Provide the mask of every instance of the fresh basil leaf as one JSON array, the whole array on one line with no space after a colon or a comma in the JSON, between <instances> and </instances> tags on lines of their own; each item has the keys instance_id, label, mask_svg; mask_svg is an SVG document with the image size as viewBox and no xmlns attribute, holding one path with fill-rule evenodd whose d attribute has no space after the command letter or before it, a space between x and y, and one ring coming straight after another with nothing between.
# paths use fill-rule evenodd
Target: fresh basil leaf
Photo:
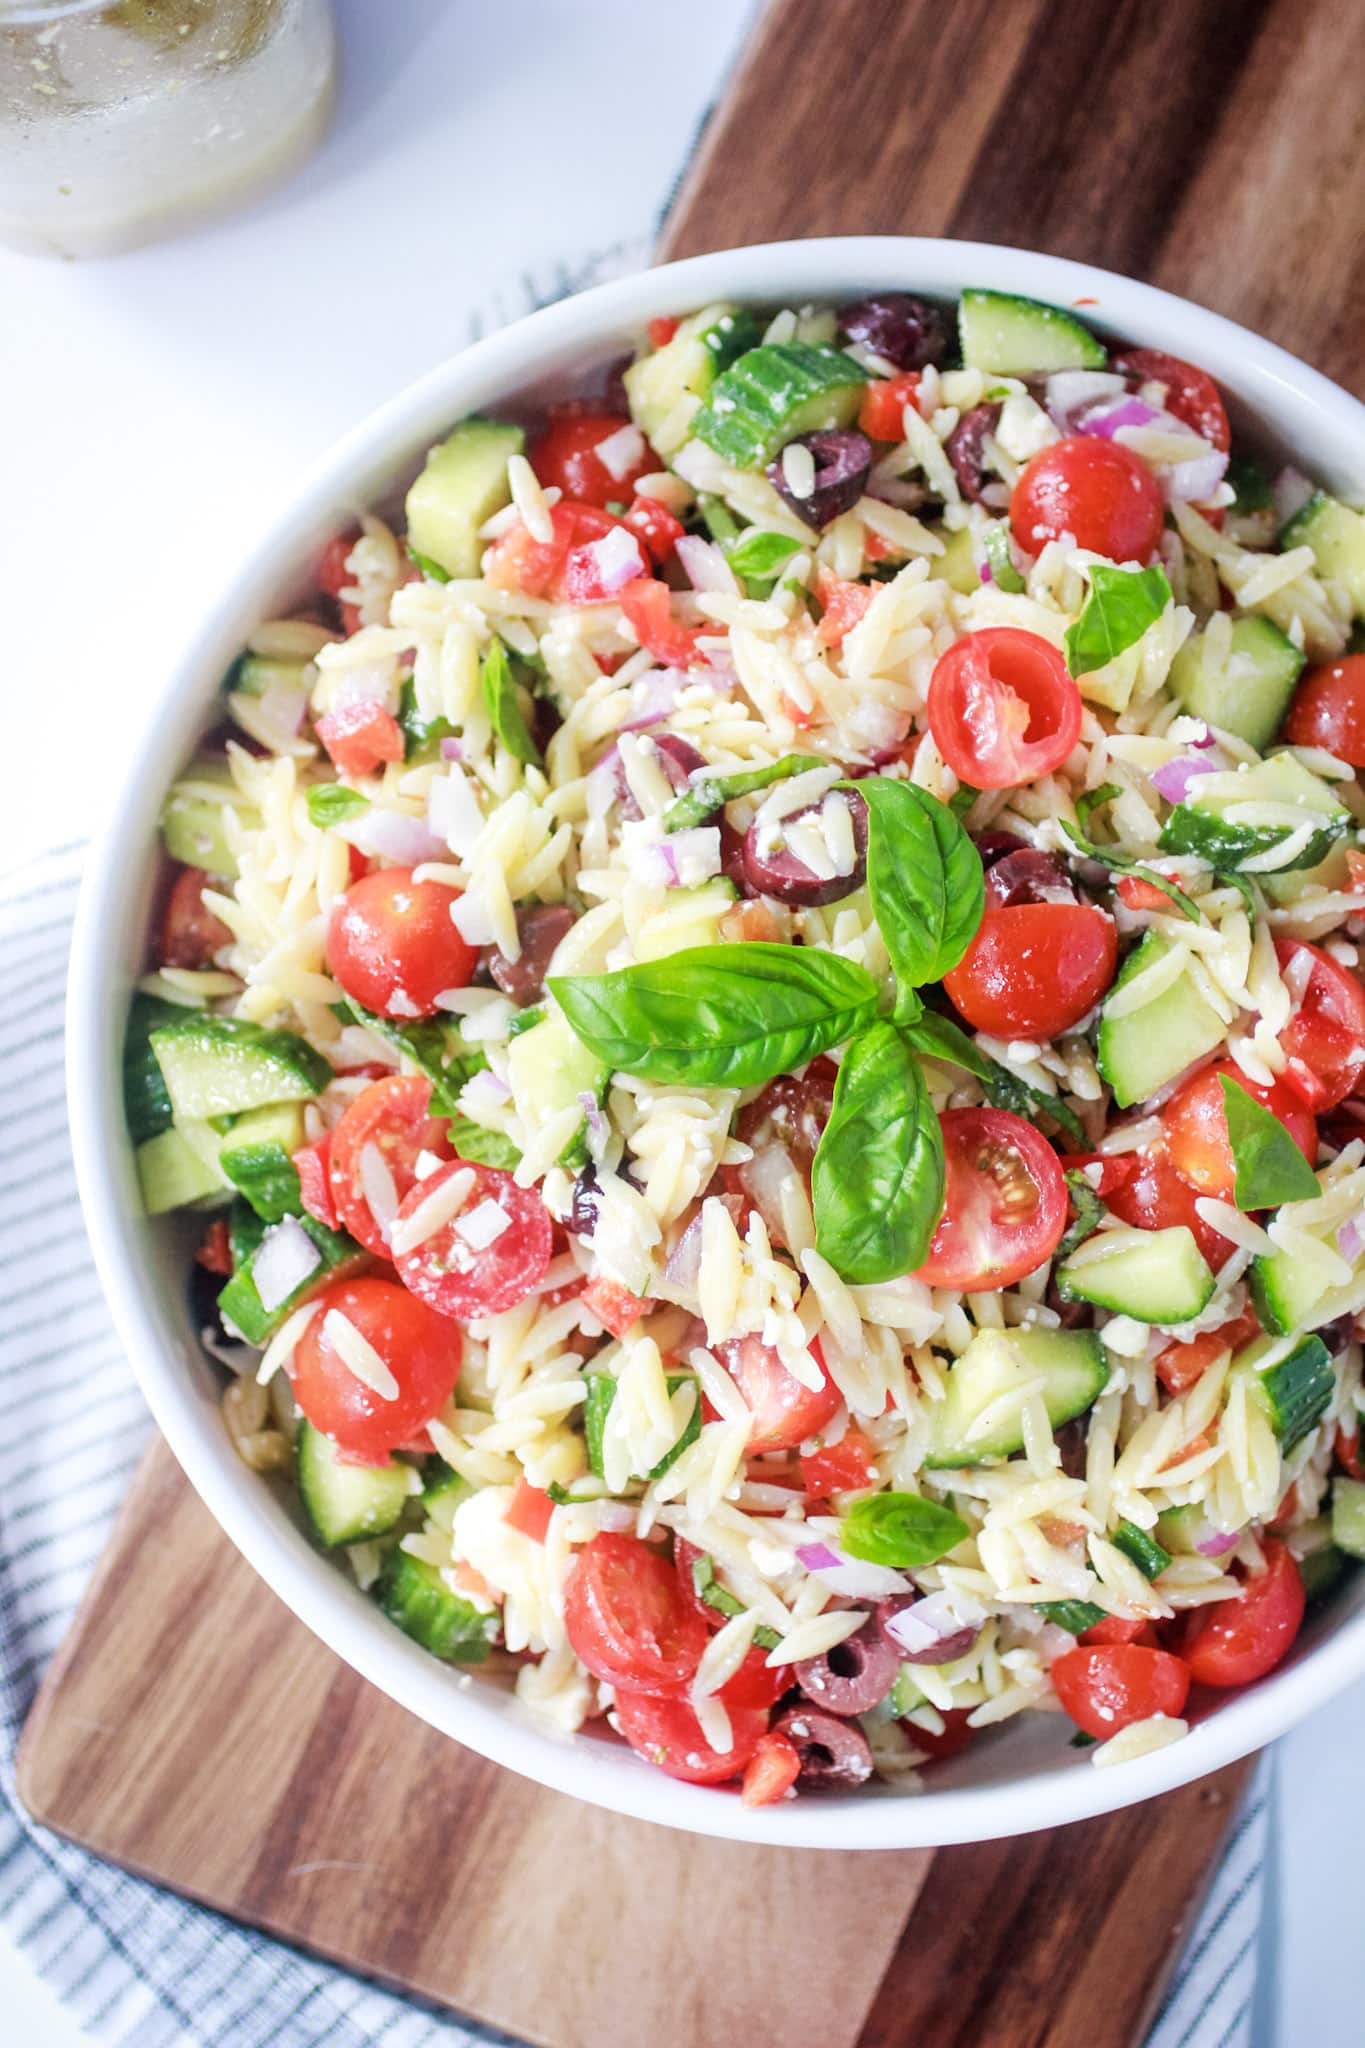
<instances>
[{"instance_id":1,"label":"fresh basil leaf","mask_svg":"<svg viewBox=\"0 0 1365 2048\"><path fill-rule=\"evenodd\" d=\"M1036 1088L980 1051L974 1041L953 1020L927 1010L919 1020L906 1026L904 1034L915 1049L921 1053L963 1068L980 1081L989 1102L1034 1122L1041 1113L1051 1118L1079 1148L1086 1145L1085 1129L1070 1108L1057 1097Z\"/></svg>"},{"instance_id":2,"label":"fresh basil leaf","mask_svg":"<svg viewBox=\"0 0 1365 2048\"><path fill-rule=\"evenodd\" d=\"M513 1141L504 1134L478 1124L459 1111L448 1117L448 1138L459 1159L511 1172L520 1164L522 1155Z\"/></svg>"},{"instance_id":3,"label":"fresh basil leaf","mask_svg":"<svg viewBox=\"0 0 1365 2048\"><path fill-rule=\"evenodd\" d=\"M664 830L669 833L703 824L717 808L730 801L824 764L817 756L790 754L775 761L753 769L724 772L703 768L693 772L686 791L679 795L663 814Z\"/></svg>"},{"instance_id":4,"label":"fresh basil leaf","mask_svg":"<svg viewBox=\"0 0 1365 2048\"><path fill-rule=\"evenodd\" d=\"M914 1494L894 1491L869 1494L856 1501L841 1521L838 1547L854 1558L895 1569L920 1569L933 1563L967 1539L970 1532L967 1523L950 1508Z\"/></svg>"},{"instance_id":5,"label":"fresh basil leaf","mask_svg":"<svg viewBox=\"0 0 1365 2048\"><path fill-rule=\"evenodd\" d=\"M501 747L519 761L538 766L542 764L542 757L527 727L518 696L511 662L502 642L495 637L490 642L481 662L481 682L483 703L495 738Z\"/></svg>"},{"instance_id":6,"label":"fresh basil leaf","mask_svg":"<svg viewBox=\"0 0 1365 2048\"><path fill-rule=\"evenodd\" d=\"M706 1553L698 1553L692 1558L691 1569L694 1588L699 1598L707 1605L728 1618L743 1611L743 1602L717 1582L713 1560ZM771 1650L777 1646L781 1639L777 1632L766 1625L759 1623L754 1632L753 1642L759 1647Z\"/></svg>"},{"instance_id":7,"label":"fresh basil leaf","mask_svg":"<svg viewBox=\"0 0 1365 2048\"><path fill-rule=\"evenodd\" d=\"M1079 829L1083 835L1088 835L1090 818L1097 809L1101 808L1122 794L1121 785L1110 782L1095 789L1081 794L1076 800L1076 810Z\"/></svg>"},{"instance_id":8,"label":"fresh basil leaf","mask_svg":"<svg viewBox=\"0 0 1365 2048\"><path fill-rule=\"evenodd\" d=\"M817 1249L847 1282L871 1285L899 1278L923 1264L943 1206L945 1173L942 1131L928 1096L920 1066L900 1030L880 1021L852 1041L840 1065L831 1112L813 1161L812 1187Z\"/></svg>"},{"instance_id":9,"label":"fresh basil leaf","mask_svg":"<svg viewBox=\"0 0 1365 2048\"><path fill-rule=\"evenodd\" d=\"M995 587L1008 594L1020 594L1026 590L1026 582L1015 566L1010 549L1008 528L1004 520L987 524L984 535L985 555Z\"/></svg>"},{"instance_id":10,"label":"fresh basil leaf","mask_svg":"<svg viewBox=\"0 0 1365 2048\"><path fill-rule=\"evenodd\" d=\"M731 544L727 551L727 561L737 577L772 577L801 548L802 543L789 536L770 531L750 528Z\"/></svg>"},{"instance_id":11,"label":"fresh basil leaf","mask_svg":"<svg viewBox=\"0 0 1365 2048\"><path fill-rule=\"evenodd\" d=\"M419 570L424 578L442 584L448 583L451 579L449 575L438 562L412 548L409 542L407 549L409 557Z\"/></svg>"},{"instance_id":12,"label":"fresh basil leaf","mask_svg":"<svg viewBox=\"0 0 1365 2048\"><path fill-rule=\"evenodd\" d=\"M870 776L853 785L868 807L867 880L876 917L898 984L916 987L941 980L963 957L980 924L984 908L984 873L976 848L948 807L911 783Z\"/></svg>"},{"instance_id":13,"label":"fresh basil leaf","mask_svg":"<svg viewBox=\"0 0 1365 2048\"><path fill-rule=\"evenodd\" d=\"M981 792L969 783L961 783L949 801L948 807L954 818L960 821L965 817Z\"/></svg>"},{"instance_id":14,"label":"fresh basil leaf","mask_svg":"<svg viewBox=\"0 0 1365 2048\"><path fill-rule=\"evenodd\" d=\"M324 830L358 816L369 807L369 799L363 794L340 783L327 783L314 786L307 791L306 803L310 821L320 829Z\"/></svg>"},{"instance_id":15,"label":"fresh basil leaf","mask_svg":"<svg viewBox=\"0 0 1365 2048\"><path fill-rule=\"evenodd\" d=\"M518 1148L506 1135L478 1124L460 1109L458 1096L465 1083L488 1064L483 1052L464 1048L455 1026L428 1021L402 1024L371 1012L349 998L337 1010L349 1011L351 1019L397 1047L432 1083L430 1106L432 1115L447 1119L449 1140L458 1156L470 1162L514 1171L522 1158Z\"/></svg>"},{"instance_id":16,"label":"fresh basil leaf","mask_svg":"<svg viewBox=\"0 0 1365 2048\"><path fill-rule=\"evenodd\" d=\"M1234 1198L1237 1208L1245 1212L1316 1197L1321 1191L1316 1174L1283 1124L1229 1075L1219 1076L1229 1139L1236 1170Z\"/></svg>"},{"instance_id":17,"label":"fresh basil leaf","mask_svg":"<svg viewBox=\"0 0 1365 2048\"><path fill-rule=\"evenodd\" d=\"M1054 1257L1059 1260L1066 1257L1095 1232L1105 1213L1105 1205L1082 1171L1076 1169L1066 1170L1065 1176L1074 1212L1073 1218L1058 1244Z\"/></svg>"},{"instance_id":18,"label":"fresh basil leaf","mask_svg":"<svg viewBox=\"0 0 1365 2048\"><path fill-rule=\"evenodd\" d=\"M862 966L829 952L769 941L691 948L655 961L594 977L556 977L548 984L577 1036L612 1069L667 1083L746 1087L761 1084L844 1042L876 1019L878 985Z\"/></svg>"},{"instance_id":19,"label":"fresh basil leaf","mask_svg":"<svg viewBox=\"0 0 1365 2048\"><path fill-rule=\"evenodd\" d=\"M1137 643L1173 599L1166 572L1158 565L1134 572L1096 563L1090 568L1091 594L1081 614L1065 635L1066 662L1073 678L1098 670Z\"/></svg>"},{"instance_id":20,"label":"fresh basil leaf","mask_svg":"<svg viewBox=\"0 0 1365 2048\"><path fill-rule=\"evenodd\" d=\"M409 676L404 679L400 689L398 720L404 739L404 758L406 764L418 764L435 760L439 755L441 740L455 736L455 728L451 722L441 716L425 721L418 710L414 678Z\"/></svg>"}]
</instances>

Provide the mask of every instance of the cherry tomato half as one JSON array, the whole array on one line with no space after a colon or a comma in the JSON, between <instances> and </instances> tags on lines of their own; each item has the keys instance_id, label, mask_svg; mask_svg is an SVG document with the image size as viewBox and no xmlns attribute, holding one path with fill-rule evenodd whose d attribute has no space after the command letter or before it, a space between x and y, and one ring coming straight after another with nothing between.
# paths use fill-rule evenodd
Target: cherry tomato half
<instances>
[{"instance_id":1,"label":"cherry tomato half","mask_svg":"<svg viewBox=\"0 0 1365 2048\"><path fill-rule=\"evenodd\" d=\"M162 920L160 942L160 964L184 969L206 969L213 966L215 953L234 942L232 932L215 913L203 904L203 888L215 886L214 878L199 868L185 867L176 875Z\"/></svg>"},{"instance_id":2,"label":"cherry tomato half","mask_svg":"<svg viewBox=\"0 0 1365 2048\"><path fill-rule=\"evenodd\" d=\"M1294 746L1320 747L1356 767L1365 767L1365 654L1349 654L1336 661L1309 670L1297 686L1284 729L1284 737Z\"/></svg>"},{"instance_id":3,"label":"cherry tomato half","mask_svg":"<svg viewBox=\"0 0 1365 2048\"><path fill-rule=\"evenodd\" d=\"M814 1156L831 1112L838 1067L823 1054L811 1062L802 1076L782 1075L767 1084L753 1101L739 1111L735 1130L740 1140L758 1153L778 1144L809 1179Z\"/></svg>"},{"instance_id":4,"label":"cherry tomato half","mask_svg":"<svg viewBox=\"0 0 1365 2048\"><path fill-rule=\"evenodd\" d=\"M1204 1258L1215 1272L1225 1263L1234 1248L1229 1240L1203 1220L1196 1207L1198 1192L1178 1173L1160 1148L1137 1154L1137 1166L1132 1177L1105 1194L1107 1205L1120 1220L1137 1228L1155 1231L1182 1225L1190 1229Z\"/></svg>"},{"instance_id":5,"label":"cherry tomato half","mask_svg":"<svg viewBox=\"0 0 1365 2048\"><path fill-rule=\"evenodd\" d=\"M1102 1742L1128 1725L1157 1714L1179 1717L1188 1697L1190 1674L1180 1656L1134 1643L1075 1648L1058 1657L1051 1666L1051 1678L1063 1709L1082 1730Z\"/></svg>"},{"instance_id":6,"label":"cherry tomato half","mask_svg":"<svg viewBox=\"0 0 1365 2048\"><path fill-rule=\"evenodd\" d=\"M382 704L368 702L358 702L341 706L315 719L315 730L333 764L344 774L356 778L371 776L385 762L397 763L404 759L405 747L403 733L396 719Z\"/></svg>"},{"instance_id":7,"label":"cherry tomato half","mask_svg":"<svg viewBox=\"0 0 1365 2048\"><path fill-rule=\"evenodd\" d=\"M414 881L411 868L382 868L362 877L348 888L334 906L327 933L326 956L329 971L354 1001L389 1018L407 1021L431 1015L443 990L467 985L478 962L478 952L455 928L450 915L460 893L432 880Z\"/></svg>"},{"instance_id":8,"label":"cherry tomato half","mask_svg":"<svg viewBox=\"0 0 1365 2048\"><path fill-rule=\"evenodd\" d=\"M1280 1663L1291 1647L1303 1622L1306 1602L1301 1576L1293 1555L1280 1543L1262 1538L1265 1570L1245 1577L1241 1596L1196 1609L1182 1650L1192 1678L1200 1684L1221 1688L1243 1685L1263 1677Z\"/></svg>"},{"instance_id":9,"label":"cherry tomato half","mask_svg":"<svg viewBox=\"0 0 1365 2048\"><path fill-rule=\"evenodd\" d=\"M631 500L639 477L659 468L657 458L635 429L640 448L625 444L613 470L598 452L601 444L633 427L628 416L610 411L552 411L549 421L528 449L528 459L542 487L558 487L564 499L602 507Z\"/></svg>"},{"instance_id":10,"label":"cherry tomato half","mask_svg":"<svg viewBox=\"0 0 1365 2048\"><path fill-rule=\"evenodd\" d=\"M349 556L359 537L358 530L353 530L334 536L325 547L319 563L318 576L319 588L336 603L340 614L343 631L348 636L358 630L362 622L359 610L354 603L342 599L340 594L343 589L354 587L354 580L348 566Z\"/></svg>"},{"instance_id":11,"label":"cherry tomato half","mask_svg":"<svg viewBox=\"0 0 1365 2048\"><path fill-rule=\"evenodd\" d=\"M872 1473L876 1460L875 1448L861 1430L850 1426L836 1444L822 1446L801 1458L801 1476L807 1496L813 1501L826 1500L838 1493L863 1491L872 1484Z\"/></svg>"},{"instance_id":12,"label":"cherry tomato half","mask_svg":"<svg viewBox=\"0 0 1365 2048\"><path fill-rule=\"evenodd\" d=\"M1135 387L1155 382L1165 386L1164 409L1219 451L1226 454L1232 445L1229 420L1216 382L1199 367L1159 350L1139 348L1122 352L1113 359L1113 369L1128 378Z\"/></svg>"},{"instance_id":13,"label":"cherry tomato half","mask_svg":"<svg viewBox=\"0 0 1365 2048\"><path fill-rule=\"evenodd\" d=\"M580 1551L568 1576L565 1591L565 1628L574 1653L590 1672L612 1685L654 1692L676 1692L686 1687L695 1673L708 1640L707 1628L687 1598L671 1561L633 1535L604 1532L593 1537Z\"/></svg>"},{"instance_id":14,"label":"cherry tomato half","mask_svg":"<svg viewBox=\"0 0 1365 2048\"><path fill-rule=\"evenodd\" d=\"M981 789L1002 789L1033 781L1060 767L1080 737L1082 710L1080 694L1059 651L1039 636L1013 627L995 627L968 634L953 644L935 665L927 699L928 722L941 755L959 779Z\"/></svg>"},{"instance_id":15,"label":"cherry tomato half","mask_svg":"<svg viewBox=\"0 0 1365 2048\"><path fill-rule=\"evenodd\" d=\"M943 1762L958 1754L969 1745L976 1731L971 1727L969 1717L972 1710L968 1708L942 1710L941 1715L944 1725L942 1732L932 1732L911 1721L901 1723L912 1744L932 1762Z\"/></svg>"},{"instance_id":16,"label":"cherry tomato half","mask_svg":"<svg viewBox=\"0 0 1365 2048\"><path fill-rule=\"evenodd\" d=\"M1202 1069L1181 1086L1162 1111L1165 1152L1173 1168L1202 1195L1228 1200L1234 1192L1236 1167L1229 1138L1221 1079L1226 1077L1241 1086L1250 1097L1280 1120L1311 1166L1317 1157L1316 1119L1297 1096L1280 1083L1268 1088L1252 1081L1231 1061L1222 1061Z\"/></svg>"},{"instance_id":17,"label":"cherry tomato half","mask_svg":"<svg viewBox=\"0 0 1365 2048\"><path fill-rule=\"evenodd\" d=\"M543 542L535 539L520 521L495 543L486 562L485 577L496 588L515 590L559 602L567 601L566 572L571 553L602 538L625 522L597 507L562 500L551 508L552 539Z\"/></svg>"},{"instance_id":18,"label":"cherry tomato half","mask_svg":"<svg viewBox=\"0 0 1365 2048\"><path fill-rule=\"evenodd\" d=\"M1365 1066L1365 991L1357 977L1319 946L1298 939L1279 939L1274 943L1281 973L1292 985L1307 967L1307 976L1294 1012L1279 1038L1288 1061L1281 1081L1315 1112L1330 1110L1354 1092Z\"/></svg>"},{"instance_id":19,"label":"cherry tomato half","mask_svg":"<svg viewBox=\"0 0 1365 2048\"><path fill-rule=\"evenodd\" d=\"M1040 903L987 909L964 959L944 977L944 986L956 1008L976 1029L1004 1038L1050 1037L1080 1022L1113 981L1117 957L1117 934L1113 919L1098 907L1084 904Z\"/></svg>"},{"instance_id":20,"label":"cherry tomato half","mask_svg":"<svg viewBox=\"0 0 1365 2048\"><path fill-rule=\"evenodd\" d=\"M817 1339L811 1343L811 1352L824 1378L819 1390L805 1387L787 1369L775 1349L763 1343L757 1335L751 1335L719 1344L716 1353L735 1381L754 1419L747 1447L750 1455L790 1449L822 1431L836 1414L843 1398L826 1372Z\"/></svg>"},{"instance_id":21,"label":"cherry tomato half","mask_svg":"<svg viewBox=\"0 0 1365 2048\"><path fill-rule=\"evenodd\" d=\"M1022 1118L992 1107L946 1110L940 1114L946 1161L945 1205L926 1260L916 1276L929 1284L974 1292L1006 1288L1049 1259L1065 1231L1069 1198L1061 1163L1045 1138Z\"/></svg>"},{"instance_id":22,"label":"cherry tomato half","mask_svg":"<svg viewBox=\"0 0 1365 2048\"><path fill-rule=\"evenodd\" d=\"M307 1420L334 1440L345 1454L363 1463L386 1463L392 1450L407 1444L442 1408L457 1382L461 1359L461 1334L393 1281L367 1276L332 1284L318 1295L318 1305L293 1354L290 1372L295 1398ZM333 1311L343 1316L380 1357L399 1389L391 1399L375 1391L350 1368L332 1342L327 1320Z\"/></svg>"},{"instance_id":23,"label":"cherry tomato half","mask_svg":"<svg viewBox=\"0 0 1365 2048\"><path fill-rule=\"evenodd\" d=\"M399 1205L416 1183L416 1162L423 1151L450 1158L447 1121L430 1115L430 1083L423 1077L390 1075L371 1084L350 1103L331 1135L328 1170L332 1200L341 1225L378 1257L389 1257L389 1242L384 1220L374 1214L366 1188L383 1179L378 1169L386 1169Z\"/></svg>"},{"instance_id":24,"label":"cherry tomato half","mask_svg":"<svg viewBox=\"0 0 1365 2048\"><path fill-rule=\"evenodd\" d=\"M923 374L918 371L910 371L890 378L875 380L867 385L860 407L858 425L861 431L873 440L898 443L904 439L904 412L907 405L916 405Z\"/></svg>"},{"instance_id":25,"label":"cherry tomato half","mask_svg":"<svg viewBox=\"0 0 1365 2048\"><path fill-rule=\"evenodd\" d=\"M669 1775L689 1783L707 1785L722 1783L744 1774L767 1731L768 1713L734 1707L728 1708L733 1746L723 1753L713 1750L702 1732L696 1714L685 1700L623 1690L617 1693L615 1713L622 1733L635 1751Z\"/></svg>"},{"instance_id":26,"label":"cherry tomato half","mask_svg":"<svg viewBox=\"0 0 1365 2048\"><path fill-rule=\"evenodd\" d=\"M1116 562L1149 561L1161 537L1164 513L1161 491L1154 474L1136 455L1118 443L1093 436L1073 436L1046 447L1026 464L1014 487L1009 508L1012 537L1029 557L1038 555L1046 543L1069 533L1079 546Z\"/></svg>"},{"instance_id":27,"label":"cherry tomato half","mask_svg":"<svg viewBox=\"0 0 1365 2048\"><path fill-rule=\"evenodd\" d=\"M524 1299L544 1274L553 1253L553 1224L536 1189L519 1187L509 1171L482 1165L469 1165L457 1159L413 1185L400 1206L399 1222L408 1223L426 1201L462 1172L473 1178L457 1209L409 1249L395 1250L394 1261L403 1284L440 1314L458 1319L499 1314Z\"/></svg>"},{"instance_id":28,"label":"cherry tomato half","mask_svg":"<svg viewBox=\"0 0 1365 2048\"><path fill-rule=\"evenodd\" d=\"M740 1804L752 1807L775 1803L783 1798L799 1776L801 1764L800 1754L787 1737L777 1731L764 1735L744 1773Z\"/></svg>"}]
</instances>

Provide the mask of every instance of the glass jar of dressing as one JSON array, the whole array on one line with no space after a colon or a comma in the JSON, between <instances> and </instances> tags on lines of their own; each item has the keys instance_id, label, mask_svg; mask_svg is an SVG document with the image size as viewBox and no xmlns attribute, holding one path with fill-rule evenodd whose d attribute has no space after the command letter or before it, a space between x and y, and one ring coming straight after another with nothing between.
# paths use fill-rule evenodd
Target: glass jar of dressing
<instances>
[{"instance_id":1,"label":"glass jar of dressing","mask_svg":"<svg viewBox=\"0 0 1365 2048\"><path fill-rule=\"evenodd\" d=\"M331 118L336 80L335 36L328 0L40 0L0 0L0 239L25 251L75 257L107 254L139 246L248 200L293 171L315 147Z\"/></svg>"}]
</instances>

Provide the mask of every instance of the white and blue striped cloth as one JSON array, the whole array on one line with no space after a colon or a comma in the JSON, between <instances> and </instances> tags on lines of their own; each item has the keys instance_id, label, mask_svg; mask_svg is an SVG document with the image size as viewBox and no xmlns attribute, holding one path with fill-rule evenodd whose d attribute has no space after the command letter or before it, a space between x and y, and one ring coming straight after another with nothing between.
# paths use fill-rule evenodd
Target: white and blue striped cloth
<instances>
[{"instance_id":1,"label":"white and blue striped cloth","mask_svg":"<svg viewBox=\"0 0 1365 2048\"><path fill-rule=\"evenodd\" d=\"M32 1823L15 1798L14 1762L19 1732L45 1668L66 1631L147 1439L151 1425L104 1306L81 1224L66 1127L61 1016L71 924L85 847L48 853L0 883L0 1923L82 2025L97 2039L127 2048L448 2048L501 2038L367 1984L95 1860ZM1262 1772L1147 2048L1250 2048L1268 1822ZM542 302L642 262L639 248L618 250L500 295L470 320L471 338Z\"/></svg>"}]
</instances>

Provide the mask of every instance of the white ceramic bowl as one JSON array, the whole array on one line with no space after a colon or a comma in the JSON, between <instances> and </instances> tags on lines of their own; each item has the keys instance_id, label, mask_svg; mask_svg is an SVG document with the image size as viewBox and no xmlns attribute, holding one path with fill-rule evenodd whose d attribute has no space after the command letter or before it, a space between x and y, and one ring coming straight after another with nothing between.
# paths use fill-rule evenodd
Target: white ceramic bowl
<instances>
[{"instance_id":1,"label":"white ceramic bowl","mask_svg":"<svg viewBox=\"0 0 1365 2048\"><path fill-rule=\"evenodd\" d=\"M236 1459L218 1416L219 1372L202 1355L186 1305L187 1228L142 1218L121 1110L120 1055L126 1000L141 959L156 866L156 819L164 789L193 750L225 671L251 627L300 594L323 540L414 473L426 449L458 417L537 392L572 390L576 376L633 346L647 319L726 297L773 305L843 300L893 286L953 299L965 285L988 285L1064 304L1080 301L1098 329L1196 361L1220 381L1242 430L1358 503L1365 495L1365 409L1314 371L1238 326L1160 291L1084 265L1006 248L933 240L846 237L720 252L617 281L539 312L447 361L352 431L307 479L202 628L170 682L103 843L89 859L73 951L68 1004L68 1083L75 1158L89 1232L118 1328L159 1427L217 1521L276 1594L338 1654L391 1697L467 1746L546 1785L639 1818L709 1834L828 1849L924 1846L1011 1835L1108 1811L1189 1781L1266 1744L1365 1670L1365 1573L1355 1573L1272 1678L1230 1699L1178 1745L1105 1771L1068 1745L1069 1725L1061 1716L1022 1716L934 1772L923 1796L862 1793L804 1798L749 1813L733 1795L674 1782L610 1739L549 1733L497 1685L440 1664L403 1636L303 1535L278 1496Z\"/></svg>"}]
</instances>

